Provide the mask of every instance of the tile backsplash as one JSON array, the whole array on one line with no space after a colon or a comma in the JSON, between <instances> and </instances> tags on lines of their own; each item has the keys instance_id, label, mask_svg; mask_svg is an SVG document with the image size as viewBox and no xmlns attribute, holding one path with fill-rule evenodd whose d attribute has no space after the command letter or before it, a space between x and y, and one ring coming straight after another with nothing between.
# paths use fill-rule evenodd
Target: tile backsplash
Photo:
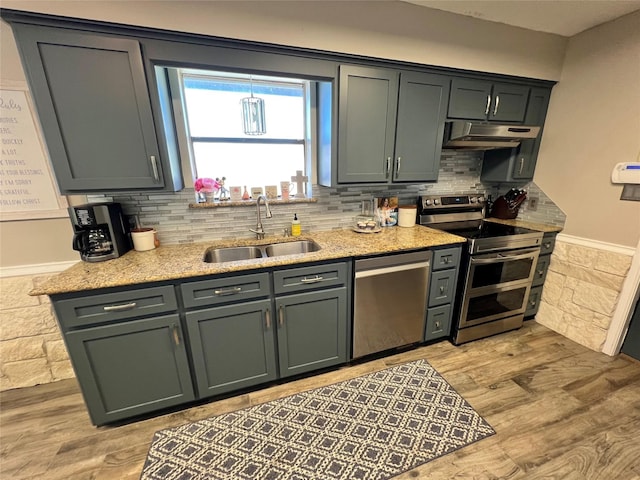
<instances>
[{"instance_id":1,"label":"tile backsplash","mask_svg":"<svg viewBox=\"0 0 640 480\"><path fill-rule=\"evenodd\" d=\"M289 228L295 212L300 220L303 233L314 231L346 228L352 225L354 216L360 213L362 201L377 196L398 195L400 204L415 203L418 195L459 194L492 194L494 197L509 190L513 185L486 186L480 180L483 153L446 150L442 153L439 177L437 183L414 185L395 185L390 188L355 186L332 188L313 185L314 203L277 204L272 206L273 217L262 222L267 235L282 235L285 228ZM88 196L88 202L114 201L121 203L126 215L137 215L142 225L156 228L161 243L172 244L239 238L251 238L254 234L248 230L255 227L256 219L255 203L239 207L204 208L190 209L188 204L194 202L194 189L188 188L174 193L132 193ZM518 186L539 199L536 211L528 211L525 204L518 217L524 220L563 226L565 216L545 194L533 183Z\"/></svg>"}]
</instances>

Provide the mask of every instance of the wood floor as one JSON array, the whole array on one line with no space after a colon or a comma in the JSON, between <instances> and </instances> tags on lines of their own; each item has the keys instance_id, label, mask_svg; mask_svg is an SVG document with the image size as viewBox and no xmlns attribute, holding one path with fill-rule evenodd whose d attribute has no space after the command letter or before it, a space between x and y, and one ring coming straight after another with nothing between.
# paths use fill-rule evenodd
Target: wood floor
<instances>
[{"instance_id":1,"label":"wood floor","mask_svg":"<svg viewBox=\"0 0 640 480\"><path fill-rule=\"evenodd\" d=\"M447 341L293 382L268 388L125 425L96 428L90 424L75 380L4 392L0 396L0 479L78 480L83 479L138 479L154 431L245 407L420 358L428 360L471 404L497 431L495 435L401 475L396 479L590 479L615 480L640 479L640 363L623 355L614 358L591 351L531 321L520 330L457 347Z\"/></svg>"}]
</instances>

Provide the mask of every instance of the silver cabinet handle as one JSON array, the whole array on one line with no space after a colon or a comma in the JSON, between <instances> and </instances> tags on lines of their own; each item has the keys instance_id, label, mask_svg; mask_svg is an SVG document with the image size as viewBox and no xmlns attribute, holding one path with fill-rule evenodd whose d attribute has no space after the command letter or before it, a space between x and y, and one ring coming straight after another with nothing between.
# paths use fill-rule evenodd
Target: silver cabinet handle
<instances>
[{"instance_id":1,"label":"silver cabinet handle","mask_svg":"<svg viewBox=\"0 0 640 480\"><path fill-rule=\"evenodd\" d=\"M551 243L549 242L547 242L544 244L544 248L547 249L551 247Z\"/></svg>"},{"instance_id":2,"label":"silver cabinet handle","mask_svg":"<svg viewBox=\"0 0 640 480\"><path fill-rule=\"evenodd\" d=\"M152 155L151 157L150 155L151 166L152 164L153 175L156 183L160 181L159 174L156 157Z\"/></svg>"},{"instance_id":3,"label":"silver cabinet handle","mask_svg":"<svg viewBox=\"0 0 640 480\"><path fill-rule=\"evenodd\" d=\"M440 328L440 323L441 322L437 321L435 323L435 328L438 329Z\"/></svg>"},{"instance_id":4,"label":"silver cabinet handle","mask_svg":"<svg viewBox=\"0 0 640 480\"><path fill-rule=\"evenodd\" d=\"M522 174L523 169L524 165L524 157L521 157L520 159L520 163L519 174Z\"/></svg>"},{"instance_id":5,"label":"silver cabinet handle","mask_svg":"<svg viewBox=\"0 0 640 480\"><path fill-rule=\"evenodd\" d=\"M487 95L487 102L485 111L485 115L488 115L489 113L490 106L491 100L491 95Z\"/></svg>"},{"instance_id":6,"label":"silver cabinet handle","mask_svg":"<svg viewBox=\"0 0 640 480\"><path fill-rule=\"evenodd\" d=\"M402 157L400 156L398 156L397 159L396 171L396 175L400 173L401 165L401 161Z\"/></svg>"},{"instance_id":7,"label":"silver cabinet handle","mask_svg":"<svg viewBox=\"0 0 640 480\"><path fill-rule=\"evenodd\" d=\"M175 324L172 325L172 330L173 338L175 345L178 346L180 345L180 339L179 337L178 326Z\"/></svg>"},{"instance_id":8,"label":"silver cabinet handle","mask_svg":"<svg viewBox=\"0 0 640 480\"><path fill-rule=\"evenodd\" d=\"M450 258L448 257L443 257L443 263L445 264L449 264L450 262Z\"/></svg>"},{"instance_id":9,"label":"silver cabinet handle","mask_svg":"<svg viewBox=\"0 0 640 480\"><path fill-rule=\"evenodd\" d=\"M499 97L497 94L493 113L494 117L496 115L498 110L499 104Z\"/></svg>"},{"instance_id":10,"label":"silver cabinet handle","mask_svg":"<svg viewBox=\"0 0 640 480\"><path fill-rule=\"evenodd\" d=\"M266 309L265 314L265 320L266 328L268 331L271 327L271 316L270 309Z\"/></svg>"},{"instance_id":11,"label":"silver cabinet handle","mask_svg":"<svg viewBox=\"0 0 640 480\"><path fill-rule=\"evenodd\" d=\"M278 319L279 325L281 328L284 324L284 312L282 304L278 309Z\"/></svg>"},{"instance_id":12,"label":"silver cabinet handle","mask_svg":"<svg viewBox=\"0 0 640 480\"><path fill-rule=\"evenodd\" d=\"M538 270L538 272L537 272L539 276L543 276L544 272L544 270Z\"/></svg>"},{"instance_id":13,"label":"silver cabinet handle","mask_svg":"<svg viewBox=\"0 0 640 480\"><path fill-rule=\"evenodd\" d=\"M531 300L530 303L530 304L532 307L536 305L536 301Z\"/></svg>"},{"instance_id":14,"label":"silver cabinet handle","mask_svg":"<svg viewBox=\"0 0 640 480\"><path fill-rule=\"evenodd\" d=\"M306 284L317 283L322 281L325 279L321 276L316 275L313 277L309 278L305 277L300 280L300 282Z\"/></svg>"},{"instance_id":15,"label":"silver cabinet handle","mask_svg":"<svg viewBox=\"0 0 640 480\"><path fill-rule=\"evenodd\" d=\"M445 287L444 286L440 286L440 292L442 295L445 291Z\"/></svg>"},{"instance_id":16,"label":"silver cabinet handle","mask_svg":"<svg viewBox=\"0 0 640 480\"><path fill-rule=\"evenodd\" d=\"M130 303L118 305L108 306L104 306L103 309L105 312L122 311L128 310L132 309L136 307L136 302L130 302Z\"/></svg>"},{"instance_id":17,"label":"silver cabinet handle","mask_svg":"<svg viewBox=\"0 0 640 480\"><path fill-rule=\"evenodd\" d=\"M220 296L229 295L233 295L241 292L242 291L241 287L233 287L233 288L214 290L214 294Z\"/></svg>"},{"instance_id":18,"label":"silver cabinet handle","mask_svg":"<svg viewBox=\"0 0 640 480\"><path fill-rule=\"evenodd\" d=\"M387 157L386 162L386 175L388 178L390 171L391 161L391 157Z\"/></svg>"}]
</instances>

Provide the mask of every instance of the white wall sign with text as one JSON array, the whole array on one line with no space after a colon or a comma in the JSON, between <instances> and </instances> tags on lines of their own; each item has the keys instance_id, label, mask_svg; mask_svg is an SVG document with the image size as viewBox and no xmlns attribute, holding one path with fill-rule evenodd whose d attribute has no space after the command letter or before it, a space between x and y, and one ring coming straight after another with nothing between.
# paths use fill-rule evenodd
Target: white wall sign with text
<instances>
[{"instance_id":1,"label":"white wall sign with text","mask_svg":"<svg viewBox=\"0 0 640 480\"><path fill-rule=\"evenodd\" d=\"M0 221L8 221L63 217L67 216L66 208L67 204L65 197L60 196L53 180L45 147L33 115L26 86L13 88L2 85L0 92Z\"/></svg>"}]
</instances>

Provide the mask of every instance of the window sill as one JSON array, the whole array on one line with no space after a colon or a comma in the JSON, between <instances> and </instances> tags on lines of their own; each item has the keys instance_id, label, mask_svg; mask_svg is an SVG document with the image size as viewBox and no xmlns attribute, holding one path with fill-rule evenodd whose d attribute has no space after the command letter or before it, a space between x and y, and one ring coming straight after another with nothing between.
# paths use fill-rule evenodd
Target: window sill
<instances>
[{"instance_id":1,"label":"window sill","mask_svg":"<svg viewBox=\"0 0 640 480\"><path fill-rule=\"evenodd\" d=\"M222 200L224 201L217 200L213 202L195 203L189 203L189 209L202 209L228 207L240 207L251 206L255 207L257 201L253 200L244 200L238 201ZM317 199L313 198L291 198L286 200L280 199L269 199L268 201L270 205L288 204L313 203L317 203Z\"/></svg>"}]
</instances>

